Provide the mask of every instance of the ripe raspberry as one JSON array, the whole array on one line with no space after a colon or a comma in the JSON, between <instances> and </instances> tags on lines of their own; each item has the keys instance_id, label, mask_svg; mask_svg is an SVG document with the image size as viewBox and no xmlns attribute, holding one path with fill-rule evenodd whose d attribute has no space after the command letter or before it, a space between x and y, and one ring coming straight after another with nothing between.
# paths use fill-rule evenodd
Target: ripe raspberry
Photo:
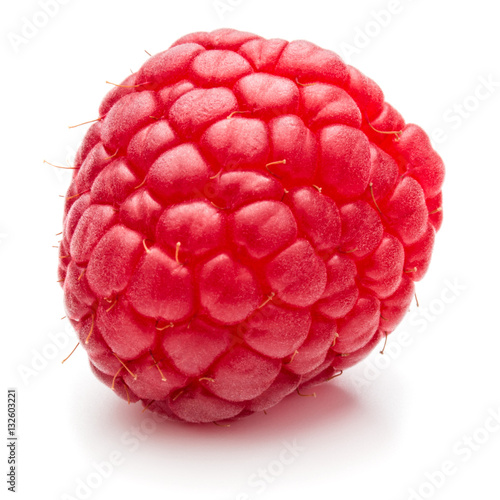
<instances>
[{"instance_id":1,"label":"ripe raspberry","mask_svg":"<svg viewBox=\"0 0 500 500\"><path fill-rule=\"evenodd\" d=\"M327 380L364 358L401 321L414 295L414 282L422 278L428 267L435 235L442 222L441 191L445 167L421 128L404 122L399 113L385 101L380 87L353 67L345 65L336 54L305 41L266 40L255 35L226 29L208 33L195 33L182 38L169 49L150 58L142 68L108 93L76 156L74 175L67 194L59 270L63 284L67 313L88 355L93 373L125 400L138 401L170 418L192 422L208 422L236 418L271 407L293 391Z\"/></svg>"}]
</instances>

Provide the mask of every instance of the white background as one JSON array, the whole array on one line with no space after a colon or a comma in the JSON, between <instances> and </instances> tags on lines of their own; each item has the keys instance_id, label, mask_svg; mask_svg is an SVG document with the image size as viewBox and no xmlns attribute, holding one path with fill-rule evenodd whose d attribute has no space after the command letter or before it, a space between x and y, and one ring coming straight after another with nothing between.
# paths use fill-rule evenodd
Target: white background
<instances>
[{"instance_id":1,"label":"white background","mask_svg":"<svg viewBox=\"0 0 500 500\"><path fill-rule=\"evenodd\" d=\"M30 38L20 42L25 19L43 21L38 0L2 2L0 48L2 59L1 98L0 235L2 370L5 386L18 388L18 499L120 498L225 499L369 499L376 500L500 498L500 423L494 424L492 415L500 413L498 216L500 185L500 77L498 9L492 0L468 2L424 0L303 1L293 0L220 0L218 12L212 0L183 1L69 0ZM65 322L61 291L56 281L57 243L69 173L42 164L44 159L60 165L69 163L87 127L68 130L68 126L97 117L98 104L109 88L105 81L118 81L139 68L149 53L160 52L185 33L229 27L255 32L267 38L307 39L339 53L382 86L387 99L410 122L417 123L440 140L434 142L448 169L443 193L445 221L437 238L435 254L427 276L417 286L420 309L413 303L406 319L390 338L384 356L375 351L367 360L316 391L317 398L292 396L266 414L256 414L227 428L166 423L153 430L151 417L138 406L128 406L92 376L83 350L79 348L65 365L60 363L78 341ZM121 461L105 479L96 473L94 463L109 461L111 453ZM3 447L1 470L6 472L7 448ZM436 473L447 461L447 476ZM286 451L286 444L297 447L294 455ZM132 437L142 425L146 432ZM81 482L91 482L87 492Z\"/></svg>"}]
</instances>

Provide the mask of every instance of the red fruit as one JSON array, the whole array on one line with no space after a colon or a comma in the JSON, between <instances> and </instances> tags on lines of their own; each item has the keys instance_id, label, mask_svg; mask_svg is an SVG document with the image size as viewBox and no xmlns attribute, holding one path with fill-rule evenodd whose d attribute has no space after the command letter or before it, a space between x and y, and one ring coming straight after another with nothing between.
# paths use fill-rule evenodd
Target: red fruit
<instances>
[{"instance_id":1,"label":"red fruit","mask_svg":"<svg viewBox=\"0 0 500 500\"><path fill-rule=\"evenodd\" d=\"M67 194L59 271L63 284L67 312L87 353L95 375L125 400L138 401L169 418L193 422L208 422L237 418L271 407L292 392L326 380L363 359L402 319L414 295L414 281L421 279L429 266L435 235L442 222L441 191L445 167L421 128L405 122L387 102L378 86L335 54L304 41L269 40L233 30L188 34L167 50L150 58L140 70L110 91L101 104L99 121L91 126L77 154L73 179Z\"/></svg>"}]
</instances>

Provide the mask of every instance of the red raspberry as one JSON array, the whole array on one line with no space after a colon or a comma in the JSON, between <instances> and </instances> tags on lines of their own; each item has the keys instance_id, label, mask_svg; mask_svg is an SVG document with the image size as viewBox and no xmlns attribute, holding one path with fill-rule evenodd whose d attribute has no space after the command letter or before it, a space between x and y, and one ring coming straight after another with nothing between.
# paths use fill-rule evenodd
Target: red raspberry
<instances>
[{"instance_id":1,"label":"red raspberry","mask_svg":"<svg viewBox=\"0 0 500 500\"><path fill-rule=\"evenodd\" d=\"M90 128L78 152L66 202L59 273L63 283L67 313L88 355L93 372L120 396L174 419L199 422L227 420L267 409L297 389L327 380L364 358L401 321L414 295L414 282L421 279L428 267L435 235L442 222L441 191L444 166L421 127L405 123L399 113L385 101L380 87L353 67L345 65L336 54L305 41L266 40L255 35L226 29L184 36L169 49L150 58L142 68L110 91L100 106L100 118Z\"/></svg>"}]
</instances>

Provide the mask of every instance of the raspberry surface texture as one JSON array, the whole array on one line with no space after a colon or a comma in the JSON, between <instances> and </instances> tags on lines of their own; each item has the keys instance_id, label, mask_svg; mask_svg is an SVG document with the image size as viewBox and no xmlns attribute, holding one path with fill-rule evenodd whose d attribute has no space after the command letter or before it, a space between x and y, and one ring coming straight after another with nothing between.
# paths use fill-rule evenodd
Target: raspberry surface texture
<instances>
[{"instance_id":1,"label":"raspberry surface texture","mask_svg":"<svg viewBox=\"0 0 500 500\"><path fill-rule=\"evenodd\" d=\"M89 129L76 155L72 181L67 193L58 273L63 285L66 310L97 377L128 402L136 402L171 419L197 423L228 421L270 408L291 393L328 380L366 357L401 321L414 297L414 282L420 280L428 268L435 237L442 220L441 188L444 176L444 164L420 126L408 124L387 101L377 84L333 53L306 41L268 40L249 33L226 29L186 35L165 51L150 57L138 71L111 89L100 105L99 118Z\"/></svg>"}]
</instances>

